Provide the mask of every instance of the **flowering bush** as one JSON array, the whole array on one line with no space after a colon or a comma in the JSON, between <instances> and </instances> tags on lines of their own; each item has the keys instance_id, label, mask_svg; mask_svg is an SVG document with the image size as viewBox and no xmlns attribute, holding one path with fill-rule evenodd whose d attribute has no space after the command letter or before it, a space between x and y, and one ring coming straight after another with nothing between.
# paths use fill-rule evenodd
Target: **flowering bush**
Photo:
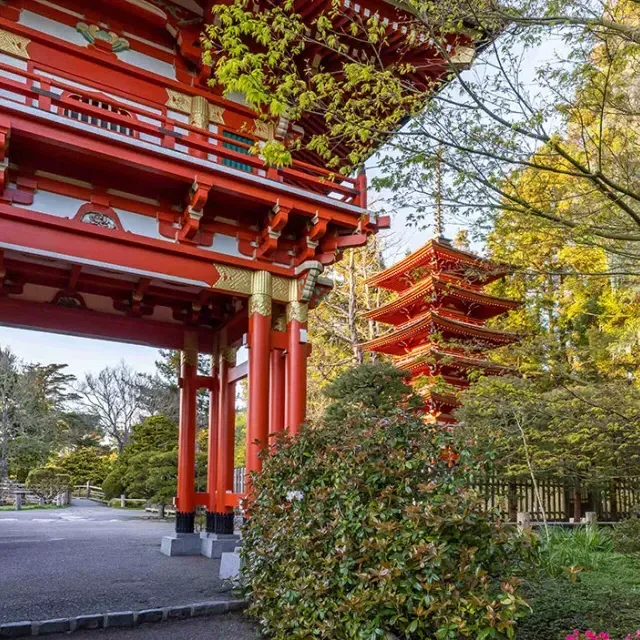
<instances>
[{"instance_id":1,"label":"flowering bush","mask_svg":"<svg viewBox=\"0 0 640 640\"><path fill-rule=\"evenodd\" d=\"M387 633L413 640L464 638L490 640L515 637L517 621L527 612L519 576L531 574L535 542L506 528L466 486L465 467L474 463L463 450L455 462L442 453L452 451L451 436L408 409L410 397L381 407L380 397L397 383L384 384L372 367L352 371L339 382L352 390L319 426L305 429L296 439L281 439L265 462L263 472L253 479L256 496L243 540L244 574L252 604L250 613L258 620L266 636L275 640L357 640L386 637ZM377 395L370 398L361 390L369 384L376 385ZM400 387L400 392L408 397L412 390Z\"/></svg>"},{"instance_id":2,"label":"flowering bush","mask_svg":"<svg viewBox=\"0 0 640 640\"><path fill-rule=\"evenodd\" d=\"M593 631L586 631L583 636L579 630L574 630L572 633L566 636L566 640L613 640L610 635L611 634L605 632L597 633ZM624 640L633 640L633 638L640 638L640 629L634 635L628 634Z\"/></svg>"}]
</instances>

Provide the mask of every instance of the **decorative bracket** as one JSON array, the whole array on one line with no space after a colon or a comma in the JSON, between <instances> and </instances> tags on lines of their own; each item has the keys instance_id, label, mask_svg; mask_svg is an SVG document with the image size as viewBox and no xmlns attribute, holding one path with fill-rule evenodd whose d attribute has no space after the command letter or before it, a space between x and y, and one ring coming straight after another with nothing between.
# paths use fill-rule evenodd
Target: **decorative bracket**
<instances>
[{"instance_id":1,"label":"decorative bracket","mask_svg":"<svg viewBox=\"0 0 640 640\"><path fill-rule=\"evenodd\" d=\"M288 221L291 207L281 206L278 202L272 209L269 215L269 223L266 229L262 233L258 241L258 247L256 253L256 257L263 257L268 258L277 250L280 237L282 232Z\"/></svg>"},{"instance_id":2,"label":"decorative bracket","mask_svg":"<svg viewBox=\"0 0 640 640\"><path fill-rule=\"evenodd\" d=\"M312 299L318 279L323 272L324 268L323 264L318 261L312 260L303 263L295 269L296 275L307 271L302 280L302 289L300 295L300 302L308 302Z\"/></svg>"},{"instance_id":3,"label":"decorative bracket","mask_svg":"<svg viewBox=\"0 0 640 640\"><path fill-rule=\"evenodd\" d=\"M192 185L187 201L187 205L183 213L181 224L181 229L176 233L176 241L192 241L197 232L200 230L200 222L203 216L203 209L206 204L212 184L205 182L199 182L197 176Z\"/></svg>"}]
</instances>

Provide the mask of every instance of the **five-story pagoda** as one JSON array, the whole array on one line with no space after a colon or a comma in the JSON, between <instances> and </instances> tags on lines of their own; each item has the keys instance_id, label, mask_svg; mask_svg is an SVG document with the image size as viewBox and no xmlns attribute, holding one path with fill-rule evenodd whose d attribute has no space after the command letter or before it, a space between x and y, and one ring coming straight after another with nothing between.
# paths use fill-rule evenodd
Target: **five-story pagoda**
<instances>
[{"instance_id":1,"label":"five-story pagoda","mask_svg":"<svg viewBox=\"0 0 640 640\"><path fill-rule=\"evenodd\" d=\"M438 422L454 423L453 411L457 405L457 393L468 386L470 371L480 370L488 374L500 374L505 368L486 359L487 351L518 341L516 335L487 326L487 321L516 308L519 302L494 296L483 291L486 285L506 275L508 268L453 246L449 240L439 236L396 264L369 279L368 285L386 289L397 293L391 301L365 315L370 319L395 326L393 331L365 344L367 350L391 355L397 365L411 374L412 383L424 397L428 413Z\"/></svg>"}]
</instances>

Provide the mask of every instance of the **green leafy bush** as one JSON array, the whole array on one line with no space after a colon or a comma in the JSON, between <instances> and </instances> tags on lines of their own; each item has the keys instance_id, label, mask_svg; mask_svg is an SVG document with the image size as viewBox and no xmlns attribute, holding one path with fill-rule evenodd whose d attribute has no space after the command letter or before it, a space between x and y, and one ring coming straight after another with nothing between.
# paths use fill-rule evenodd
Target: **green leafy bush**
<instances>
[{"instance_id":1,"label":"green leafy bush","mask_svg":"<svg viewBox=\"0 0 640 640\"><path fill-rule=\"evenodd\" d=\"M615 525L612 532L612 536L613 544L616 550L621 553L636 553L640 552L640 518L635 517L621 522Z\"/></svg>"},{"instance_id":2,"label":"green leafy bush","mask_svg":"<svg viewBox=\"0 0 640 640\"><path fill-rule=\"evenodd\" d=\"M125 499L125 509L143 509L148 501L144 499ZM120 498L114 498L108 501L108 506L114 508L121 508L122 506Z\"/></svg>"},{"instance_id":3,"label":"green leafy bush","mask_svg":"<svg viewBox=\"0 0 640 640\"><path fill-rule=\"evenodd\" d=\"M514 638L516 621L528 610L520 592L519 573L531 570L536 550L533 541L503 526L494 514L487 514L477 496L464 485L465 468L472 463L464 451L453 464L451 436L411 411L411 391L404 384L400 399L384 408L367 409L368 393L346 394L342 420L333 419L339 412L332 408L325 423L306 429L295 439L281 439L265 462L263 472L254 478L255 496L243 541L244 578L252 602L250 612L259 620L266 636L277 639L325 638L330 640L384 638L386 633L417 639L472 638ZM366 380L376 379L368 368Z\"/></svg>"},{"instance_id":4,"label":"green leafy bush","mask_svg":"<svg viewBox=\"0 0 640 640\"><path fill-rule=\"evenodd\" d=\"M122 470L117 466L112 472L108 474L103 483L102 488L106 499L108 500L119 497L125 490L122 474Z\"/></svg>"},{"instance_id":5,"label":"green leafy bush","mask_svg":"<svg viewBox=\"0 0 640 640\"><path fill-rule=\"evenodd\" d=\"M59 494L67 491L70 486L70 477L57 467L50 466L34 469L28 473L25 485L28 490L46 501L51 501Z\"/></svg>"},{"instance_id":6,"label":"green leafy bush","mask_svg":"<svg viewBox=\"0 0 640 640\"><path fill-rule=\"evenodd\" d=\"M111 456L107 455L103 455L101 451L95 447L80 447L56 460L56 466L69 475L73 486L89 483L98 486L102 484L113 467L113 460Z\"/></svg>"}]
</instances>

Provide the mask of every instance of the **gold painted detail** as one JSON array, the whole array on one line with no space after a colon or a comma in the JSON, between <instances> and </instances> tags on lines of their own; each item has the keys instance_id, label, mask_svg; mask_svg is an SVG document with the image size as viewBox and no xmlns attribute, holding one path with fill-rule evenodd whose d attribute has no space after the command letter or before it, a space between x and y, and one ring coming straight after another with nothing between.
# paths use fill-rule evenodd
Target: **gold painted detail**
<instances>
[{"instance_id":1,"label":"gold painted detail","mask_svg":"<svg viewBox=\"0 0 640 640\"><path fill-rule=\"evenodd\" d=\"M201 96L194 96L191 101L191 107L190 111L189 124L204 129L208 129L210 116L209 115L209 103L207 99Z\"/></svg>"},{"instance_id":2,"label":"gold painted detail","mask_svg":"<svg viewBox=\"0 0 640 640\"><path fill-rule=\"evenodd\" d=\"M236 364L238 348L229 346L226 346L221 348L221 357L227 364L231 366L235 366Z\"/></svg>"},{"instance_id":3,"label":"gold painted detail","mask_svg":"<svg viewBox=\"0 0 640 640\"><path fill-rule=\"evenodd\" d=\"M286 332L286 314L282 313L277 314L273 316L272 327L273 330L281 332Z\"/></svg>"},{"instance_id":4,"label":"gold painted detail","mask_svg":"<svg viewBox=\"0 0 640 640\"><path fill-rule=\"evenodd\" d=\"M225 109L222 107L217 105L213 105L209 104L209 120L211 123L225 125L224 117Z\"/></svg>"},{"instance_id":5,"label":"gold painted detail","mask_svg":"<svg viewBox=\"0 0 640 640\"><path fill-rule=\"evenodd\" d=\"M254 271L252 279L252 294L260 294L269 296L271 299L272 293L272 273L265 271Z\"/></svg>"},{"instance_id":6,"label":"gold painted detail","mask_svg":"<svg viewBox=\"0 0 640 640\"><path fill-rule=\"evenodd\" d=\"M273 123L263 121L263 120L256 119L254 122L254 132L255 136L263 140L269 141L273 140L275 136Z\"/></svg>"},{"instance_id":7,"label":"gold painted detail","mask_svg":"<svg viewBox=\"0 0 640 640\"><path fill-rule=\"evenodd\" d=\"M272 300L271 296L266 294L256 293L251 296L249 303L249 316L256 314L267 317L272 315Z\"/></svg>"},{"instance_id":8,"label":"gold painted detail","mask_svg":"<svg viewBox=\"0 0 640 640\"><path fill-rule=\"evenodd\" d=\"M214 264L220 276L219 280L213 285L213 289L219 289L247 295L250 295L252 291L252 276L253 272L250 270L226 265Z\"/></svg>"},{"instance_id":9,"label":"gold painted detail","mask_svg":"<svg viewBox=\"0 0 640 640\"><path fill-rule=\"evenodd\" d=\"M166 90L168 97L166 104L167 108L184 113L189 114L191 113L192 101L191 96L167 88Z\"/></svg>"},{"instance_id":10,"label":"gold painted detail","mask_svg":"<svg viewBox=\"0 0 640 640\"><path fill-rule=\"evenodd\" d=\"M10 55L24 59L29 59L30 57L27 48L31 41L26 38L10 32L0 29L0 51Z\"/></svg>"},{"instance_id":11,"label":"gold painted detail","mask_svg":"<svg viewBox=\"0 0 640 640\"><path fill-rule=\"evenodd\" d=\"M306 323L308 320L308 304L304 302L294 301L287 305L286 313L286 317L287 323L289 323L294 320L295 320L301 323Z\"/></svg>"},{"instance_id":12,"label":"gold painted detail","mask_svg":"<svg viewBox=\"0 0 640 640\"><path fill-rule=\"evenodd\" d=\"M188 331L184 335L184 348L181 352L181 360L182 364L197 366L198 364L198 337L196 333Z\"/></svg>"},{"instance_id":13,"label":"gold painted detail","mask_svg":"<svg viewBox=\"0 0 640 640\"><path fill-rule=\"evenodd\" d=\"M272 296L275 301L282 302L287 302L291 301L290 292L290 285L291 279L280 276L274 276L272 280ZM293 282L297 282L294 279Z\"/></svg>"}]
</instances>

